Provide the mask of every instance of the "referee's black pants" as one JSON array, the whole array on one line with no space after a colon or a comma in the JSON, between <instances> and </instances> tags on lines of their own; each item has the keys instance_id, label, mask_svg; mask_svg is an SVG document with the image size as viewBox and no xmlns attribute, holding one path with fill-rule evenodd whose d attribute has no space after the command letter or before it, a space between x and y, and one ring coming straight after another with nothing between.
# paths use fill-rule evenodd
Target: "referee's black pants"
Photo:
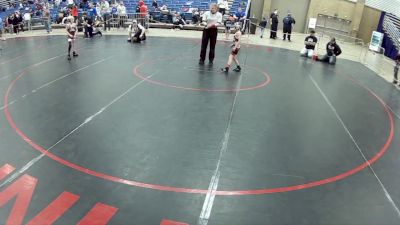
<instances>
[{"instance_id":1,"label":"referee's black pants","mask_svg":"<svg viewBox=\"0 0 400 225\"><path fill-rule=\"evenodd\" d=\"M211 62L214 60L215 56L215 49L217 38L218 31L217 28L208 28L210 29L205 29L203 30L202 39L201 51L200 56L200 60L204 61L206 57L206 53L208 44L208 42L210 42L209 59L210 63Z\"/></svg>"}]
</instances>

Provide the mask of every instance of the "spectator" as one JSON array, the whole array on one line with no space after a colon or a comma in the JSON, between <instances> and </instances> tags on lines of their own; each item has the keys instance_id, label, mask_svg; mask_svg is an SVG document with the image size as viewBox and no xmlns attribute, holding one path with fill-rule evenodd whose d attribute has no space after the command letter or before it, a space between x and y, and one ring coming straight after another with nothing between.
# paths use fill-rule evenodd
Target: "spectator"
<instances>
[{"instance_id":1,"label":"spectator","mask_svg":"<svg viewBox=\"0 0 400 225\"><path fill-rule=\"evenodd\" d=\"M74 5L71 10L71 13L75 20L74 22L77 22L78 16L78 7L75 5Z\"/></svg>"},{"instance_id":2,"label":"spectator","mask_svg":"<svg viewBox=\"0 0 400 225\"><path fill-rule=\"evenodd\" d=\"M89 4L89 8L88 12L89 16L92 20L95 20L97 16L98 12L97 14L97 10L96 7L94 7L93 3L91 3Z\"/></svg>"},{"instance_id":3,"label":"spectator","mask_svg":"<svg viewBox=\"0 0 400 225\"><path fill-rule=\"evenodd\" d=\"M99 18L102 18L101 11L100 3L98 2L97 2L94 7L96 9L97 15Z\"/></svg>"},{"instance_id":4,"label":"spectator","mask_svg":"<svg viewBox=\"0 0 400 225\"><path fill-rule=\"evenodd\" d=\"M67 4L69 5L67 5L69 9L73 9L72 8L74 5L74 0L67 0Z\"/></svg>"},{"instance_id":5,"label":"spectator","mask_svg":"<svg viewBox=\"0 0 400 225\"><path fill-rule=\"evenodd\" d=\"M291 39L291 34L293 26L294 23L295 25L295 20L296 19L292 18L290 11L287 16L283 19L283 40L286 40L286 35L288 36L288 40L290 43Z\"/></svg>"},{"instance_id":6,"label":"spectator","mask_svg":"<svg viewBox=\"0 0 400 225\"><path fill-rule=\"evenodd\" d=\"M169 13L169 11L166 5L163 5L160 9L161 12L165 13Z\"/></svg>"},{"instance_id":7,"label":"spectator","mask_svg":"<svg viewBox=\"0 0 400 225\"><path fill-rule=\"evenodd\" d=\"M18 34L21 29L23 32L23 27L22 22L23 20L19 13L20 12L15 12L14 15L12 22L15 35L16 34Z\"/></svg>"},{"instance_id":8,"label":"spectator","mask_svg":"<svg viewBox=\"0 0 400 225\"><path fill-rule=\"evenodd\" d=\"M27 26L28 30L31 30L31 11L27 11L29 12L25 12L23 16L23 18Z\"/></svg>"},{"instance_id":9,"label":"spectator","mask_svg":"<svg viewBox=\"0 0 400 225\"><path fill-rule=\"evenodd\" d=\"M63 17L63 18L61 22L62 25L67 24L71 18L74 18L70 15L68 16Z\"/></svg>"},{"instance_id":10,"label":"spectator","mask_svg":"<svg viewBox=\"0 0 400 225\"><path fill-rule=\"evenodd\" d=\"M45 9L43 13L43 19L45 28L48 34L49 33L52 31L51 26L51 22L50 11L49 9Z\"/></svg>"},{"instance_id":11,"label":"spectator","mask_svg":"<svg viewBox=\"0 0 400 225\"><path fill-rule=\"evenodd\" d=\"M400 66L400 53L396 56L395 60L394 73L394 77L393 84L396 85L398 86L396 87L400 87L399 81L398 78L398 74Z\"/></svg>"},{"instance_id":12,"label":"spectator","mask_svg":"<svg viewBox=\"0 0 400 225\"><path fill-rule=\"evenodd\" d=\"M244 22L246 18L246 13L241 10L243 9L239 8L238 7L238 11L235 13L235 17L237 21L237 23L238 21L240 25L243 29Z\"/></svg>"},{"instance_id":13,"label":"spectator","mask_svg":"<svg viewBox=\"0 0 400 225\"><path fill-rule=\"evenodd\" d=\"M140 13L140 8L143 3L144 5L143 0L139 0L139 1L136 7L136 13Z\"/></svg>"},{"instance_id":14,"label":"spectator","mask_svg":"<svg viewBox=\"0 0 400 225\"><path fill-rule=\"evenodd\" d=\"M154 9L154 10L158 9L158 5L157 0L153 0L152 5L152 6Z\"/></svg>"},{"instance_id":15,"label":"spectator","mask_svg":"<svg viewBox=\"0 0 400 225\"><path fill-rule=\"evenodd\" d=\"M144 2L142 1L138 2L140 3L140 14L142 27L143 26L147 28L146 19L145 19L148 13L148 8Z\"/></svg>"},{"instance_id":16,"label":"spectator","mask_svg":"<svg viewBox=\"0 0 400 225\"><path fill-rule=\"evenodd\" d=\"M223 15L225 15L226 10L228 10L228 1L226 0L218 0L218 2L219 12Z\"/></svg>"},{"instance_id":17,"label":"spectator","mask_svg":"<svg viewBox=\"0 0 400 225\"><path fill-rule=\"evenodd\" d=\"M316 45L318 41L318 40L315 36L315 31L313 30L311 30L310 35L305 38L305 46L301 51L301 56L307 57L311 58L314 54L314 50Z\"/></svg>"},{"instance_id":18,"label":"spectator","mask_svg":"<svg viewBox=\"0 0 400 225\"><path fill-rule=\"evenodd\" d=\"M264 16L259 24L261 30L260 33L261 33L260 38L263 38L263 36L265 29L267 25L267 21L265 17Z\"/></svg>"},{"instance_id":19,"label":"spectator","mask_svg":"<svg viewBox=\"0 0 400 225\"><path fill-rule=\"evenodd\" d=\"M142 1L139 2L140 9L140 13L142 18L143 18L147 15L148 11L148 6L147 8L146 4Z\"/></svg>"},{"instance_id":20,"label":"spectator","mask_svg":"<svg viewBox=\"0 0 400 225\"><path fill-rule=\"evenodd\" d=\"M7 18L6 16L6 25L8 32L9 33L11 33L9 34L13 33L13 26L14 14L10 14Z\"/></svg>"},{"instance_id":21,"label":"spectator","mask_svg":"<svg viewBox=\"0 0 400 225\"><path fill-rule=\"evenodd\" d=\"M270 38L272 39L276 39L277 37L277 32L279 20L278 19L278 11L276 8L273 13L270 15L271 25Z\"/></svg>"},{"instance_id":22,"label":"spectator","mask_svg":"<svg viewBox=\"0 0 400 225\"><path fill-rule=\"evenodd\" d=\"M194 9L192 12L192 20L191 22L196 25L198 25L198 24L200 20L200 14L198 10L199 9Z\"/></svg>"},{"instance_id":23,"label":"spectator","mask_svg":"<svg viewBox=\"0 0 400 225\"><path fill-rule=\"evenodd\" d=\"M224 23L225 27L225 39L228 40L229 38L230 33L232 28L234 27L235 23L235 18L233 14L231 14Z\"/></svg>"},{"instance_id":24,"label":"spectator","mask_svg":"<svg viewBox=\"0 0 400 225\"><path fill-rule=\"evenodd\" d=\"M100 6L101 14L103 18L104 24L104 30L108 29L106 28L108 27L110 31L110 20L109 22L110 14L110 7L108 1L104 0L101 0Z\"/></svg>"},{"instance_id":25,"label":"spectator","mask_svg":"<svg viewBox=\"0 0 400 225\"><path fill-rule=\"evenodd\" d=\"M61 24L65 16L65 13L63 11L59 11L58 15L57 16L56 23L60 24L60 22Z\"/></svg>"},{"instance_id":26,"label":"spectator","mask_svg":"<svg viewBox=\"0 0 400 225\"><path fill-rule=\"evenodd\" d=\"M243 12L241 8L238 8L238 10L235 14L235 16L236 20L240 22L244 20L245 18L245 12Z\"/></svg>"},{"instance_id":27,"label":"spectator","mask_svg":"<svg viewBox=\"0 0 400 225\"><path fill-rule=\"evenodd\" d=\"M81 7L85 12L87 10L88 6L88 0L83 0L81 1L82 7Z\"/></svg>"},{"instance_id":28,"label":"spectator","mask_svg":"<svg viewBox=\"0 0 400 225\"><path fill-rule=\"evenodd\" d=\"M183 29L183 26L186 25L186 21L181 17L180 13L175 13L177 14L174 14L173 18L173 22L174 26L173 29L177 28L178 26L181 29Z\"/></svg>"},{"instance_id":29,"label":"spectator","mask_svg":"<svg viewBox=\"0 0 400 225\"><path fill-rule=\"evenodd\" d=\"M2 18L0 16L0 40L3 40L4 42L5 38L3 37L4 29L4 23Z\"/></svg>"},{"instance_id":30,"label":"spectator","mask_svg":"<svg viewBox=\"0 0 400 225\"><path fill-rule=\"evenodd\" d=\"M118 27L118 29L121 25L124 29L126 18L126 7L125 7L123 2L122 1L118 4L117 8L117 12L119 20Z\"/></svg>"},{"instance_id":31,"label":"spectator","mask_svg":"<svg viewBox=\"0 0 400 225\"><path fill-rule=\"evenodd\" d=\"M119 4L116 1L115 3L111 3L110 7L111 9L111 18L113 18L113 21L116 21L119 22L118 17L118 12L117 8ZM115 17L115 20L114 19Z\"/></svg>"}]
</instances>

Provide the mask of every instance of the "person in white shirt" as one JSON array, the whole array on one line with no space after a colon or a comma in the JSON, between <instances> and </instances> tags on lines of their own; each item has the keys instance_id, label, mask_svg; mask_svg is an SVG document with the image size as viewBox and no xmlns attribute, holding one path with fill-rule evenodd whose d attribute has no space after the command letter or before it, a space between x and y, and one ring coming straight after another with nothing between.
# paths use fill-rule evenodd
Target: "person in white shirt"
<instances>
[{"instance_id":1,"label":"person in white shirt","mask_svg":"<svg viewBox=\"0 0 400 225\"><path fill-rule=\"evenodd\" d=\"M210 11L205 12L202 17L202 23L205 27L203 31L202 38L202 42L200 56L199 65L203 65L205 60L208 43L210 42L209 59L209 64L212 65L215 57L215 47L217 39L218 31L217 27L222 25L222 14L218 12L218 8L217 4L213 3L211 4L210 5Z\"/></svg>"},{"instance_id":2,"label":"person in white shirt","mask_svg":"<svg viewBox=\"0 0 400 225\"><path fill-rule=\"evenodd\" d=\"M31 15L30 11L25 13L24 13L23 17L25 22L26 22L27 26L28 26L28 30L31 30Z\"/></svg>"},{"instance_id":3,"label":"person in white shirt","mask_svg":"<svg viewBox=\"0 0 400 225\"><path fill-rule=\"evenodd\" d=\"M103 18L104 24L104 30L105 32L107 27L108 27L110 31L110 20L109 22L110 16L110 6L107 0L101 0L100 7L100 12Z\"/></svg>"},{"instance_id":4,"label":"person in white shirt","mask_svg":"<svg viewBox=\"0 0 400 225\"><path fill-rule=\"evenodd\" d=\"M118 4L117 8L117 12L119 20L118 27L122 26L123 29L124 27L124 26L126 19L126 7L125 7L123 2L122 1Z\"/></svg>"},{"instance_id":5,"label":"person in white shirt","mask_svg":"<svg viewBox=\"0 0 400 225\"><path fill-rule=\"evenodd\" d=\"M68 0L67 3L68 3L68 7L71 8L72 8L74 4L74 0Z\"/></svg>"},{"instance_id":6,"label":"person in white shirt","mask_svg":"<svg viewBox=\"0 0 400 225\"><path fill-rule=\"evenodd\" d=\"M228 1L226 0L218 0L218 2L219 12L223 15L225 15L225 11L228 10Z\"/></svg>"}]
</instances>

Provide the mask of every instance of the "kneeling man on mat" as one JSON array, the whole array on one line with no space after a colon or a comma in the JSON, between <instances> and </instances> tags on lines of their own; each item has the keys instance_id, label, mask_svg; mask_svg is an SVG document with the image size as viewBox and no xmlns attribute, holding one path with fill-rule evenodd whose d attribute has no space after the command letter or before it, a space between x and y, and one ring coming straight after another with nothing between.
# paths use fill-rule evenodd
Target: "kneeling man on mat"
<instances>
[{"instance_id":1,"label":"kneeling man on mat","mask_svg":"<svg viewBox=\"0 0 400 225\"><path fill-rule=\"evenodd\" d=\"M318 41L318 40L315 36L315 31L313 30L311 30L310 35L306 37L304 43L305 43L305 47L301 50L301 56L310 58L313 57L315 48Z\"/></svg>"},{"instance_id":2,"label":"kneeling man on mat","mask_svg":"<svg viewBox=\"0 0 400 225\"><path fill-rule=\"evenodd\" d=\"M320 61L328 63L332 65L336 63L336 57L340 55L342 52L339 46L336 42L335 38L331 38L330 42L327 43L326 49L327 53L320 59L317 60Z\"/></svg>"}]
</instances>

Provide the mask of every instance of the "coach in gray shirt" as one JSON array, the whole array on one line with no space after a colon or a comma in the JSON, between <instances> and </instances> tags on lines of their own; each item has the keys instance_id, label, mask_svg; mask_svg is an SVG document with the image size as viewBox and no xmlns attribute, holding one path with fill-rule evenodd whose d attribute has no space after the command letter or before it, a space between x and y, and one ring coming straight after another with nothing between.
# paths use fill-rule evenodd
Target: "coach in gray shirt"
<instances>
[{"instance_id":1,"label":"coach in gray shirt","mask_svg":"<svg viewBox=\"0 0 400 225\"><path fill-rule=\"evenodd\" d=\"M218 30L217 27L222 25L222 15L219 11L218 13L218 8L217 4L214 3L210 4L210 9L211 10L204 13L202 18L203 24L205 27L203 31L202 38L202 43L199 64L203 65L205 60L208 43L209 41L210 43L209 58L209 62L212 66L215 55L215 47L217 39Z\"/></svg>"}]
</instances>

